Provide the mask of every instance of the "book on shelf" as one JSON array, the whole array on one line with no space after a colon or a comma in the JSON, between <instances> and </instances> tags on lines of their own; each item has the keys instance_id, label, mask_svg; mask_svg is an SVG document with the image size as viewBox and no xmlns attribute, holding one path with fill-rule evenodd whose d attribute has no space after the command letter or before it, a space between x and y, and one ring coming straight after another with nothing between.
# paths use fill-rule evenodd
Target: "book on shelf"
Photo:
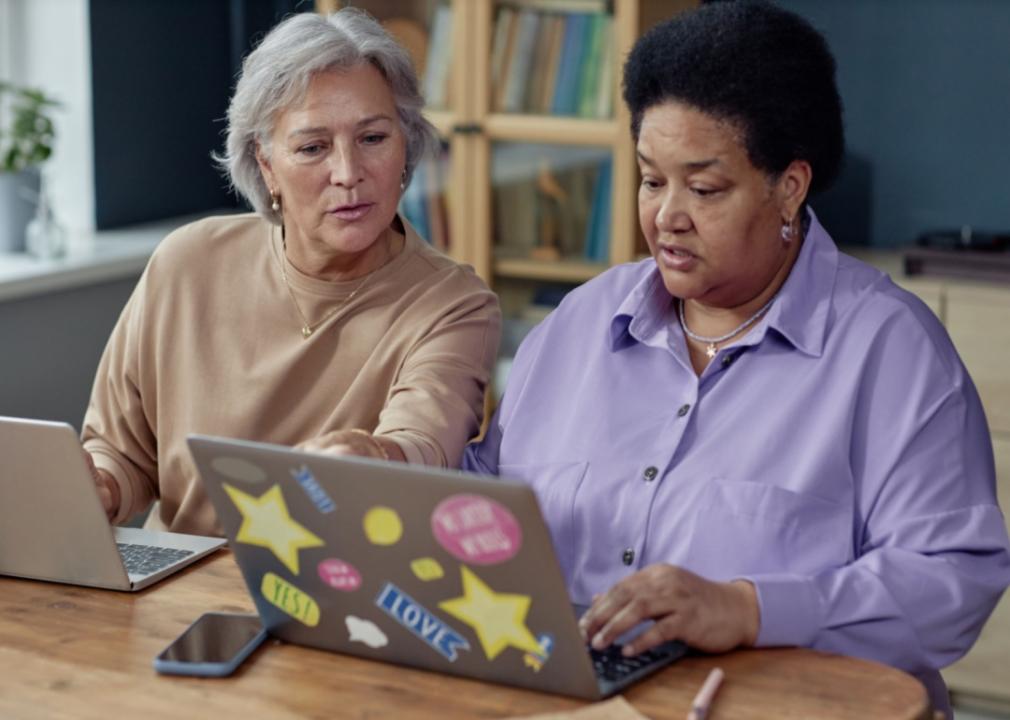
<instances>
[{"instance_id":1,"label":"book on shelf","mask_svg":"<svg viewBox=\"0 0 1010 720\"><path fill-rule=\"evenodd\" d=\"M593 117L595 113L595 107L601 67L600 59L602 42L606 33L607 21L610 16L603 14L595 14L590 16L585 34L585 53L581 63L577 102L575 110L580 117Z\"/></svg>"},{"instance_id":2,"label":"book on shelf","mask_svg":"<svg viewBox=\"0 0 1010 720\"><path fill-rule=\"evenodd\" d=\"M589 221L587 226L585 242L585 259L592 262L607 263L609 256L609 244L612 214L611 210L612 180L612 159L608 158L600 163L599 169L594 188Z\"/></svg>"},{"instance_id":3,"label":"book on shelf","mask_svg":"<svg viewBox=\"0 0 1010 720\"><path fill-rule=\"evenodd\" d=\"M399 203L398 211L414 228L424 240L429 241L431 236L427 214L428 210L424 189L425 181L422 165L415 168L410 184L405 188Z\"/></svg>"},{"instance_id":4,"label":"book on shelf","mask_svg":"<svg viewBox=\"0 0 1010 720\"><path fill-rule=\"evenodd\" d=\"M511 181L495 185L493 190L494 234L496 248L500 249L504 255L511 257L527 257L538 242L539 238L538 193L534 179L519 178Z\"/></svg>"},{"instance_id":5,"label":"book on shelf","mask_svg":"<svg viewBox=\"0 0 1010 720\"><path fill-rule=\"evenodd\" d=\"M615 65L616 43L613 32L613 17L608 15L606 24L603 30L603 38L599 60L600 70L598 82L596 86L597 92L592 115L597 118L604 119L611 117L613 112L612 108L615 85Z\"/></svg>"},{"instance_id":6,"label":"book on shelf","mask_svg":"<svg viewBox=\"0 0 1010 720\"><path fill-rule=\"evenodd\" d=\"M545 62L537 67L543 70L537 73L540 78L540 90L535 103L529 110L534 113L545 114L551 113L553 98L556 91L556 84L564 40L566 23L564 15L552 15L546 31L547 37L547 53Z\"/></svg>"},{"instance_id":7,"label":"book on shelf","mask_svg":"<svg viewBox=\"0 0 1010 720\"><path fill-rule=\"evenodd\" d=\"M578 89L578 82L585 40L585 31L589 21L589 15L580 13L571 13L566 16L564 38L555 86L555 92L551 108L553 113L565 115L572 114L576 106Z\"/></svg>"},{"instance_id":8,"label":"book on shelf","mask_svg":"<svg viewBox=\"0 0 1010 720\"><path fill-rule=\"evenodd\" d=\"M504 107L507 89L508 79L512 72L512 67L515 61L515 53L519 30L519 21L520 13L509 6L501 6L499 13L498 22L503 24L500 49L493 49L492 54L492 61L498 69L493 79L491 104L492 110L501 111Z\"/></svg>"},{"instance_id":9,"label":"book on shelf","mask_svg":"<svg viewBox=\"0 0 1010 720\"><path fill-rule=\"evenodd\" d=\"M438 4L435 9L431 24L431 39L428 45L428 51L423 82L423 89L427 104L434 108L446 108L450 101L449 67L451 59L452 11L451 4Z\"/></svg>"},{"instance_id":10,"label":"book on shelf","mask_svg":"<svg viewBox=\"0 0 1010 720\"><path fill-rule=\"evenodd\" d=\"M519 14L512 58L504 80L504 89L501 110L513 113L523 111L526 87L530 79L533 56L541 23L541 14L531 9L522 9Z\"/></svg>"},{"instance_id":11,"label":"book on shelf","mask_svg":"<svg viewBox=\"0 0 1010 720\"><path fill-rule=\"evenodd\" d=\"M503 67L506 47L509 37L512 21L516 11L509 6L499 6L495 21L493 33L491 61L491 86L492 98L496 89L503 81Z\"/></svg>"},{"instance_id":12,"label":"book on shelf","mask_svg":"<svg viewBox=\"0 0 1010 720\"><path fill-rule=\"evenodd\" d=\"M522 111L529 113L539 112L540 102L547 74L546 70L551 49L550 45L553 35L553 24L559 16L552 14L545 14L540 17L538 30L533 49L531 63L522 104Z\"/></svg>"},{"instance_id":13,"label":"book on shelf","mask_svg":"<svg viewBox=\"0 0 1010 720\"><path fill-rule=\"evenodd\" d=\"M425 241L437 248L446 252L450 249L449 201L446 191L446 177L448 165L448 152L443 148L437 158L425 158L416 166L411 182L404 191L400 202L399 211Z\"/></svg>"}]
</instances>

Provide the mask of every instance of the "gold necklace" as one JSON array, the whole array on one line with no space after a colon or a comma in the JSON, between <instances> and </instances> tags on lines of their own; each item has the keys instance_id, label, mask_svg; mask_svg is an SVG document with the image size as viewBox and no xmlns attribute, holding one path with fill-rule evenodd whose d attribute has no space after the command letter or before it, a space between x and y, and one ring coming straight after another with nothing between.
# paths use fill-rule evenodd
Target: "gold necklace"
<instances>
[{"instance_id":1,"label":"gold necklace","mask_svg":"<svg viewBox=\"0 0 1010 720\"><path fill-rule=\"evenodd\" d=\"M368 273L349 295L339 304L325 313L323 317L314 324L310 323L298 303L292 288L288 280L286 270L286 239L282 237L282 252L279 261L283 281L293 305L302 323L301 332L303 339L307 340L319 327L325 323L337 312L348 305L348 304L364 286L375 271Z\"/></svg>"}]
</instances>

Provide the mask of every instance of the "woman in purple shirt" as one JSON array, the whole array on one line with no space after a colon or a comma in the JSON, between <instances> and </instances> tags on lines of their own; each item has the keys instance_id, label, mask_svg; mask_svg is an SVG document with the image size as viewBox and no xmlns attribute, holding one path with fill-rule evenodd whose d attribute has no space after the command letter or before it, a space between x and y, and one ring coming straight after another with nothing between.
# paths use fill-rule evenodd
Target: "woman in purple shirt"
<instances>
[{"instance_id":1,"label":"woman in purple shirt","mask_svg":"<svg viewBox=\"0 0 1010 720\"><path fill-rule=\"evenodd\" d=\"M711 3L654 28L635 45L624 70L624 98L630 108L641 178L638 215L653 258L613 268L574 291L525 341L515 358L507 390L484 440L468 448L464 465L471 470L523 480L535 488L574 602L593 604L580 622L588 640L599 649L645 619L656 622L623 650L631 655L675 638L710 653L745 646L799 645L873 659L913 672L927 685L936 708L950 712L940 669L967 652L1010 579L1007 531L996 498L992 448L979 398L942 325L922 303L875 269L840 253L808 205L808 196L828 187L837 174L845 145L834 61L823 38L800 17L759 1Z\"/></svg>"}]
</instances>

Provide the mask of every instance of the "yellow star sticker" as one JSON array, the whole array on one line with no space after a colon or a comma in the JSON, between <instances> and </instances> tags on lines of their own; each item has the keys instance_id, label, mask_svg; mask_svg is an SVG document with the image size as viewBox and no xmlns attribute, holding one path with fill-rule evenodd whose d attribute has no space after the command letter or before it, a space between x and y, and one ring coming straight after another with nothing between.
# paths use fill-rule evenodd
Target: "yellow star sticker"
<instances>
[{"instance_id":1,"label":"yellow star sticker","mask_svg":"<svg viewBox=\"0 0 1010 720\"><path fill-rule=\"evenodd\" d=\"M291 518L279 486L275 485L257 498L224 483L224 488L244 519L236 537L236 541L268 548L296 576L299 572L298 550L324 545L324 541Z\"/></svg>"},{"instance_id":2,"label":"yellow star sticker","mask_svg":"<svg viewBox=\"0 0 1010 720\"><path fill-rule=\"evenodd\" d=\"M489 660L493 660L504 648L510 645L524 651L539 654L542 648L526 626L525 620L531 601L528 595L496 593L466 566L461 566L463 596L438 603L440 608L473 628Z\"/></svg>"}]
</instances>

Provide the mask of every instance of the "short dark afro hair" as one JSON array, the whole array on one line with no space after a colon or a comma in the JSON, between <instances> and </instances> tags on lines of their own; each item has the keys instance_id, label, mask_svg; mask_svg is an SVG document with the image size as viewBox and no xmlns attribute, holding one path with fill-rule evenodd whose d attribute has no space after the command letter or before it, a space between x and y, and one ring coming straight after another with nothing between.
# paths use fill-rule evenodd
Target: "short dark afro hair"
<instances>
[{"instance_id":1,"label":"short dark afro hair","mask_svg":"<svg viewBox=\"0 0 1010 720\"><path fill-rule=\"evenodd\" d=\"M824 38L809 23L797 15L760 0L727 0L703 5L657 25L641 37L632 49L624 68L623 94L632 116L632 134L637 139L645 111L668 100L682 103L721 120L728 121L742 131L744 145L752 165L776 178L795 160L806 160L812 166L811 195L829 187L839 174L844 148L842 106L835 82L836 64Z\"/></svg>"}]
</instances>

